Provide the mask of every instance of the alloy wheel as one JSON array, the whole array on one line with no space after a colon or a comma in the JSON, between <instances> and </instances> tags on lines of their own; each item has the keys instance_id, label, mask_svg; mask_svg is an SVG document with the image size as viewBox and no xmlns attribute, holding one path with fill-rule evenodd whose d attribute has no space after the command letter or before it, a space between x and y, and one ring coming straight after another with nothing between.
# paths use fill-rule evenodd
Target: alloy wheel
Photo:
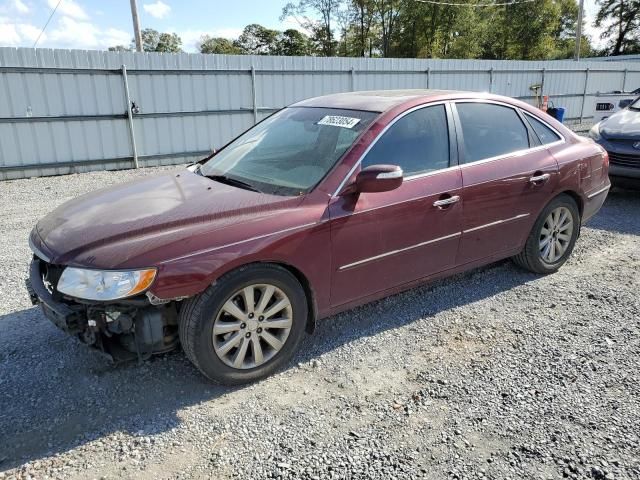
<instances>
[{"instance_id":1,"label":"alloy wheel","mask_svg":"<svg viewBox=\"0 0 640 480\"><path fill-rule=\"evenodd\" d=\"M228 366L238 369L248 369L260 366L275 356L283 347L291 330L293 319L291 301L283 291L274 285L266 284L253 284L238 290L227 299L218 313L213 326L213 344L216 355Z\"/></svg>"},{"instance_id":2,"label":"alloy wheel","mask_svg":"<svg viewBox=\"0 0 640 480\"><path fill-rule=\"evenodd\" d=\"M540 233L539 244L539 249L542 260L548 264L553 264L560 260L569 247L574 229L572 214L568 208L561 206L551 211L545 220Z\"/></svg>"}]
</instances>

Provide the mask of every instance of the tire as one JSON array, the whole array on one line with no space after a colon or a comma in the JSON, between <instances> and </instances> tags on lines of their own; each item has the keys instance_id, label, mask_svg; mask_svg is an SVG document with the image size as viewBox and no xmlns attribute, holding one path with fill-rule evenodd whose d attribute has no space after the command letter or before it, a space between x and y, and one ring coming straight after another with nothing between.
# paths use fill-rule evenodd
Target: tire
<instances>
[{"instance_id":1,"label":"tire","mask_svg":"<svg viewBox=\"0 0 640 480\"><path fill-rule=\"evenodd\" d=\"M534 273L547 274L555 272L564 264L571 254L580 231L581 220L577 204L573 198L565 194L561 194L553 199L543 210L536 221L521 253L513 257L513 261L521 267ZM571 221L571 234L567 236L568 227L561 231L562 225L554 227L553 220L549 224L550 215L555 215L551 219L555 218L559 221L566 212ZM561 254L559 249L553 256L546 246L553 242L553 249L559 244L563 250ZM544 243L550 235L552 239ZM557 237L552 236L554 231Z\"/></svg>"},{"instance_id":2,"label":"tire","mask_svg":"<svg viewBox=\"0 0 640 480\"><path fill-rule=\"evenodd\" d=\"M179 313L179 336L186 356L206 377L216 382L228 385L234 385L252 382L270 375L290 360L295 353L304 334L308 315L307 297L298 280L287 269L271 264L253 264L235 270L223 276L204 292L186 301ZM268 296L266 303L263 307L260 301ZM257 315L259 311L271 317ZM281 346L277 350L273 345Z\"/></svg>"}]
</instances>

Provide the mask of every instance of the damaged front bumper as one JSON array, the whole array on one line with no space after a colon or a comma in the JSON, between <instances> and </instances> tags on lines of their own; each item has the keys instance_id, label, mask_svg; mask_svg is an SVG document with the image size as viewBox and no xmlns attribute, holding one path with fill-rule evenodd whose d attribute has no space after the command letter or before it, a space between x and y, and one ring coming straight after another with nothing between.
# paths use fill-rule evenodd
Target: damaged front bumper
<instances>
[{"instance_id":1,"label":"damaged front bumper","mask_svg":"<svg viewBox=\"0 0 640 480\"><path fill-rule=\"evenodd\" d=\"M29 268L29 273L26 284L31 301L34 305L40 305L45 316L60 329L102 352L115 362L125 361L137 358L142 361L154 354L166 352L176 347L178 343L176 302L153 306L145 295L112 302L83 301L65 296L56 290L56 284L64 267L51 264L34 255Z\"/></svg>"}]
</instances>

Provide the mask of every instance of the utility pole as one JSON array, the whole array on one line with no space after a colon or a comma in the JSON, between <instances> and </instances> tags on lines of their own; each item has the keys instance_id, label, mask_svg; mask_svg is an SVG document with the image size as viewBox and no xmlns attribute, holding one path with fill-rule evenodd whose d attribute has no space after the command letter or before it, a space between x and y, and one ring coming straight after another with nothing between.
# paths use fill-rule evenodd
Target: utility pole
<instances>
[{"instance_id":1,"label":"utility pole","mask_svg":"<svg viewBox=\"0 0 640 480\"><path fill-rule=\"evenodd\" d=\"M584 0L579 0L579 9L577 22L576 29L576 34L575 47L574 60L577 61L580 59L580 52L582 31L583 15L584 4Z\"/></svg>"},{"instance_id":2,"label":"utility pole","mask_svg":"<svg viewBox=\"0 0 640 480\"><path fill-rule=\"evenodd\" d=\"M131 9L134 31L134 35L136 47L136 51L141 52L143 51L142 40L138 15L137 8L136 0L130 0Z\"/></svg>"}]
</instances>

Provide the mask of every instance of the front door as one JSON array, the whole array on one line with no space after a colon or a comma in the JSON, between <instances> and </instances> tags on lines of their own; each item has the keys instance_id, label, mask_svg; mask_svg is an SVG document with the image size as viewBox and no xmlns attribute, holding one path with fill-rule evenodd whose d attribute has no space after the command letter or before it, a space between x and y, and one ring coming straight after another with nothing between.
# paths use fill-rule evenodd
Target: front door
<instances>
[{"instance_id":1,"label":"front door","mask_svg":"<svg viewBox=\"0 0 640 480\"><path fill-rule=\"evenodd\" d=\"M454 264L461 234L462 214L461 188L462 180L460 169L456 164L454 140L450 139L447 106L439 104L413 110L399 117L381 136L362 160L361 168L378 164L397 164L403 169L405 180L399 188L389 192L352 194L334 198L330 204L332 248L332 279L331 300L332 306L338 306L418 279L451 268Z\"/></svg>"}]
</instances>

